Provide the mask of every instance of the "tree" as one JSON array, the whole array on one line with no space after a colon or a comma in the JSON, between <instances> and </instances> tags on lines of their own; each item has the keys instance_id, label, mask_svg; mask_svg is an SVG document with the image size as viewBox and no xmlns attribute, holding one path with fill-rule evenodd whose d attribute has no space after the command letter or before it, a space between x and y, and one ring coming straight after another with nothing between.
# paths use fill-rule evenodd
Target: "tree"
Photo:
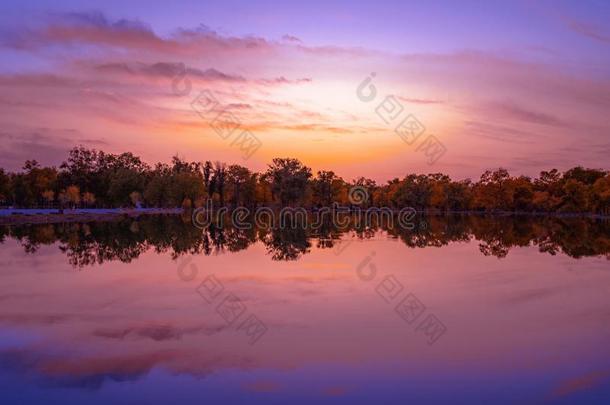
<instances>
[{"instance_id":1,"label":"tree","mask_svg":"<svg viewBox=\"0 0 610 405\"><path fill-rule=\"evenodd\" d=\"M129 193L134 190L142 192L151 169L137 156L131 153L124 153L116 155L90 149L80 146L70 150L68 159L60 167L59 183L64 187L75 184L83 192L90 192L95 195L101 204L107 206L121 206L129 204Z\"/></svg>"},{"instance_id":2,"label":"tree","mask_svg":"<svg viewBox=\"0 0 610 405\"><path fill-rule=\"evenodd\" d=\"M553 169L549 171L541 171L538 179L535 180L534 183L537 191L550 191L548 192L557 191L552 188L557 184L558 184L561 178L561 174L557 169Z\"/></svg>"},{"instance_id":3,"label":"tree","mask_svg":"<svg viewBox=\"0 0 610 405\"><path fill-rule=\"evenodd\" d=\"M172 166L169 171L170 181L168 186L173 206L182 205L187 198L190 202L190 206L192 206L192 202L202 200L205 195L204 180L202 173L202 167L201 163L195 162L187 162L175 156L172 161Z\"/></svg>"},{"instance_id":4,"label":"tree","mask_svg":"<svg viewBox=\"0 0 610 405\"><path fill-rule=\"evenodd\" d=\"M563 196L560 211L571 212L587 211L588 207L587 195L588 191L587 186L581 182L573 178L568 179L563 187L564 194Z\"/></svg>"},{"instance_id":5,"label":"tree","mask_svg":"<svg viewBox=\"0 0 610 405\"><path fill-rule=\"evenodd\" d=\"M96 203L95 202L96 200L94 194L90 192L84 192L82 196L82 202L86 205L84 206L89 207Z\"/></svg>"},{"instance_id":6,"label":"tree","mask_svg":"<svg viewBox=\"0 0 610 405\"><path fill-rule=\"evenodd\" d=\"M598 179L603 178L606 174L606 172L602 170L592 169L586 169L580 166L568 170L564 173L563 178L566 181L572 179L577 181L585 185L593 185Z\"/></svg>"},{"instance_id":7,"label":"tree","mask_svg":"<svg viewBox=\"0 0 610 405\"><path fill-rule=\"evenodd\" d=\"M171 170L167 164L158 163L148 177L148 182L145 187L144 198L148 205L158 207L166 207L172 203L170 194L171 174Z\"/></svg>"},{"instance_id":8,"label":"tree","mask_svg":"<svg viewBox=\"0 0 610 405\"><path fill-rule=\"evenodd\" d=\"M447 197L447 208L451 210L466 210L471 207L472 199L472 184L470 179L469 179L458 182L452 182L448 184L446 189Z\"/></svg>"},{"instance_id":9,"label":"tree","mask_svg":"<svg viewBox=\"0 0 610 405\"><path fill-rule=\"evenodd\" d=\"M321 205L330 206L339 191L333 184L339 179L333 171L318 171L316 178L312 182L314 202Z\"/></svg>"},{"instance_id":10,"label":"tree","mask_svg":"<svg viewBox=\"0 0 610 405\"><path fill-rule=\"evenodd\" d=\"M62 209L69 203L69 200L68 195L67 195L65 190L64 190L60 192L58 196L58 200Z\"/></svg>"},{"instance_id":11,"label":"tree","mask_svg":"<svg viewBox=\"0 0 610 405\"><path fill-rule=\"evenodd\" d=\"M476 204L481 207L487 210L491 210L496 209L505 210L513 208L514 191L510 176L506 169L500 168L492 172L488 170L483 173L479 181L475 186Z\"/></svg>"},{"instance_id":12,"label":"tree","mask_svg":"<svg viewBox=\"0 0 610 405\"><path fill-rule=\"evenodd\" d=\"M69 151L68 159L60 165L62 185L66 186L71 185L75 185L83 190L91 190L99 193L98 185L101 180L100 173L100 169L108 159L104 152L99 152L94 149L87 149L80 146L74 148Z\"/></svg>"},{"instance_id":13,"label":"tree","mask_svg":"<svg viewBox=\"0 0 610 405\"><path fill-rule=\"evenodd\" d=\"M55 198L55 192L52 190L45 190L42 194L43 199L45 202L46 206L51 206Z\"/></svg>"},{"instance_id":14,"label":"tree","mask_svg":"<svg viewBox=\"0 0 610 405\"><path fill-rule=\"evenodd\" d=\"M436 208L446 210L449 208L449 187L451 183L451 180L449 176L438 173L433 174L428 174L428 182L430 185L430 189L429 206Z\"/></svg>"},{"instance_id":15,"label":"tree","mask_svg":"<svg viewBox=\"0 0 610 405\"><path fill-rule=\"evenodd\" d=\"M210 187L217 192L219 196L219 205L224 206L225 189L226 175L226 165L223 163L217 161L214 166L212 180L209 182L214 185Z\"/></svg>"},{"instance_id":16,"label":"tree","mask_svg":"<svg viewBox=\"0 0 610 405\"><path fill-rule=\"evenodd\" d=\"M66 195L68 200L72 205L74 207L78 204L79 204L81 200L79 187L74 185L70 185L66 190Z\"/></svg>"},{"instance_id":17,"label":"tree","mask_svg":"<svg viewBox=\"0 0 610 405\"><path fill-rule=\"evenodd\" d=\"M274 158L272 164L268 168L264 175L270 182L274 198L278 198L282 205L286 206L304 199L309 178L312 176L311 169L303 165L298 159L286 158Z\"/></svg>"},{"instance_id":18,"label":"tree","mask_svg":"<svg viewBox=\"0 0 610 405\"><path fill-rule=\"evenodd\" d=\"M24 165L22 173L15 173L11 175L12 192L15 203L20 206L29 207L40 205L44 202L43 192L47 190L54 190L57 184L57 172L55 168L41 167L36 160L27 160Z\"/></svg>"},{"instance_id":19,"label":"tree","mask_svg":"<svg viewBox=\"0 0 610 405\"><path fill-rule=\"evenodd\" d=\"M608 215L610 214L610 175L606 175L605 177L597 179L591 188L590 193L590 207L594 212L601 213Z\"/></svg>"},{"instance_id":20,"label":"tree","mask_svg":"<svg viewBox=\"0 0 610 405\"><path fill-rule=\"evenodd\" d=\"M407 176L401 181L398 184L393 194L392 200L397 207L412 207L416 209L423 209L429 206L429 200L432 192L431 187L431 183L427 176L411 174Z\"/></svg>"},{"instance_id":21,"label":"tree","mask_svg":"<svg viewBox=\"0 0 610 405\"><path fill-rule=\"evenodd\" d=\"M532 183L530 178L525 176L520 176L519 178L513 179L512 183L513 193L513 208L517 210L524 211L530 210L532 208L534 191L534 187Z\"/></svg>"},{"instance_id":22,"label":"tree","mask_svg":"<svg viewBox=\"0 0 610 405\"><path fill-rule=\"evenodd\" d=\"M129 196L130 200L134 207L139 208L141 204L142 200L142 196L139 192L135 191L134 191L129 194Z\"/></svg>"},{"instance_id":23,"label":"tree","mask_svg":"<svg viewBox=\"0 0 610 405\"><path fill-rule=\"evenodd\" d=\"M355 186L364 187L367 191L368 195L368 199L362 206L365 207L374 205L375 200L374 195L377 188L377 184L374 180L363 177L358 177L360 178L356 179L353 185Z\"/></svg>"},{"instance_id":24,"label":"tree","mask_svg":"<svg viewBox=\"0 0 610 405\"><path fill-rule=\"evenodd\" d=\"M101 170L102 176L105 180L104 182L107 186L107 196L111 205L118 206L124 206L130 204L129 194L134 191L140 193L144 191L146 176L150 169L140 158L130 153L123 153L119 155L107 155L106 162Z\"/></svg>"},{"instance_id":25,"label":"tree","mask_svg":"<svg viewBox=\"0 0 610 405\"><path fill-rule=\"evenodd\" d=\"M273 202L273 198L272 187L268 179L263 176L259 176L256 183L255 190L255 199L256 203L268 204Z\"/></svg>"},{"instance_id":26,"label":"tree","mask_svg":"<svg viewBox=\"0 0 610 405\"><path fill-rule=\"evenodd\" d=\"M10 178L3 168L0 168L0 205L4 205L7 204L11 197L10 195L11 193Z\"/></svg>"},{"instance_id":27,"label":"tree","mask_svg":"<svg viewBox=\"0 0 610 405\"><path fill-rule=\"evenodd\" d=\"M206 191L207 193L210 198L213 193L215 191L210 189L210 178L212 171L212 164L210 161L206 161L204 166L203 169L203 173L204 183Z\"/></svg>"},{"instance_id":28,"label":"tree","mask_svg":"<svg viewBox=\"0 0 610 405\"><path fill-rule=\"evenodd\" d=\"M249 169L239 165L230 165L226 171L226 181L228 190L230 193L230 201L233 206L244 205L250 205L255 201L256 195L256 174L252 173Z\"/></svg>"}]
</instances>

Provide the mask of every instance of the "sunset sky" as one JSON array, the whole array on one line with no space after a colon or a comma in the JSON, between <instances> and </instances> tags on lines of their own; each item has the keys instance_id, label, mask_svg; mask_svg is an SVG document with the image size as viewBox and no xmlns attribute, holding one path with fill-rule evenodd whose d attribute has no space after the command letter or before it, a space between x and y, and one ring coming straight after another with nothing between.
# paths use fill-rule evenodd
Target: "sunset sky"
<instances>
[{"instance_id":1,"label":"sunset sky","mask_svg":"<svg viewBox=\"0 0 610 405\"><path fill-rule=\"evenodd\" d=\"M382 181L414 172L445 172L456 178L477 178L483 170L503 166L513 174L535 175L542 169L582 166L610 169L610 1L551 1L477 2L335 1L279 2L267 1L183 1L179 4L163 1L8 1L0 4L0 166L14 171L32 157L44 164L59 165L71 147L80 145L112 152L132 151L150 163L169 160L174 153L192 161L219 160L263 170L273 157L296 157L315 170L329 169L349 180L360 174ZM192 110L191 102L203 90L209 91L241 124L261 141L262 146L246 161L231 139L222 139L209 125L214 116L203 117ZM402 116L387 124L376 113L377 105L391 95L426 128L420 140L409 146L393 131ZM432 166L416 145L428 135L434 135L447 150ZM372 73L377 96L371 103L357 98L357 87ZM191 86L190 94L176 94L171 85L184 63Z\"/></svg>"}]
</instances>

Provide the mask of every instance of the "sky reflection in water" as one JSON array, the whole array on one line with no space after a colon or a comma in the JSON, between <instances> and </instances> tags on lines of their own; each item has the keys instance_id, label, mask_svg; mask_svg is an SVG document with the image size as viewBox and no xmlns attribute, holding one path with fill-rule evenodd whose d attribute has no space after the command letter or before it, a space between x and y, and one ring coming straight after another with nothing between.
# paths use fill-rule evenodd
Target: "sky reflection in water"
<instances>
[{"instance_id":1,"label":"sky reflection in water","mask_svg":"<svg viewBox=\"0 0 610 405\"><path fill-rule=\"evenodd\" d=\"M177 216L103 223L47 225L3 228L4 242L0 247L0 365L0 389L9 404L22 400L70 403L136 403L248 401L262 403L310 402L327 403L481 402L606 402L610 397L610 303L609 226L599 221L468 217L423 217L414 231L402 232L373 227L366 230L356 224L346 233L335 229L282 231L213 229L203 232ZM212 274L269 328L253 346L235 324L228 328L221 315L196 292L198 284ZM411 292L427 307L421 318L408 325L394 310L397 302ZM431 312L448 328L432 346L416 324ZM380 282L392 275L405 289L389 304L375 291ZM362 281L356 270L368 256L377 272L371 281ZM184 259L197 267L194 279L186 281L177 271Z\"/></svg>"}]
</instances>

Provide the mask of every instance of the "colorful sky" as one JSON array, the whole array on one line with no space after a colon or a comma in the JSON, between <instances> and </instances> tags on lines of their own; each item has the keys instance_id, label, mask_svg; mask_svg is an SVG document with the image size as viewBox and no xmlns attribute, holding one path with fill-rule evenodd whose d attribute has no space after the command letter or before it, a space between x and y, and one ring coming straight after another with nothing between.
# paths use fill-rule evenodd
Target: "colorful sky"
<instances>
[{"instance_id":1,"label":"colorful sky","mask_svg":"<svg viewBox=\"0 0 610 405\"><path fill-rule=\"evenodd\" d=\"M190 160L220 160L262 170L273 157L297 157L315 170L331 169L348 180L361 174L382 181L414 172L445 172L457 178L476 178L484 170L501 166L516 174L536 175L540 170L555 167L563 169L578 165L608 169L610 146L610 4L606 1L540 1L488 2L326 1L289 2L255 1L183 1L178 4L158 1L2 1L0 14L0 166L18 170L26 159L37 158L41 163L59 165L69 148L79 144L112 152L132 151L149 162L168 161L174 153ZM223 139L209 126L214 116L197 114L190 105L194 98L204 90L213 94L223 108L263 144L247 161L231 139ZM425 135L409 146L393 130L402 117L411 114L425 127ZM446 147L446 153L432 165L417 144L431 134ZM386 124L376 113L376 107L389 95L400 103L403 115ZM373 72L377 99L365 103L356 96L356 88ZM183 65L192 88L187 95L174 93L171 83Z\"/></svg>"}]
</instances>

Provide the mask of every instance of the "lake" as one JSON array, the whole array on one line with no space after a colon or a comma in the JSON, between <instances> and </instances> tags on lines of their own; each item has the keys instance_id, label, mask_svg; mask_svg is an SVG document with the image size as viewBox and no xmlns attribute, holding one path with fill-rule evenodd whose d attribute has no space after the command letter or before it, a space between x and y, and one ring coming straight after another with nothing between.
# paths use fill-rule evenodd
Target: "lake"
<instances>
[{"instance_id":1,"label":"lake","mask_svg":"<svg viewBox=\"0 0 610 405\"><path fill-rule=\"evenodd\" d=\"M610 403L610 223L604 220L538 217L418 216L413 229L391 229L381 224L351 223L342 230L329 225L316 229L270 229L254 226L244 229L212 224L203 230L192 225L189 217L161 215L101 222L25 225L0 228L0 384L2 403L179 403L344 404L377 403Z\"/></svg>"}]
</instances>

